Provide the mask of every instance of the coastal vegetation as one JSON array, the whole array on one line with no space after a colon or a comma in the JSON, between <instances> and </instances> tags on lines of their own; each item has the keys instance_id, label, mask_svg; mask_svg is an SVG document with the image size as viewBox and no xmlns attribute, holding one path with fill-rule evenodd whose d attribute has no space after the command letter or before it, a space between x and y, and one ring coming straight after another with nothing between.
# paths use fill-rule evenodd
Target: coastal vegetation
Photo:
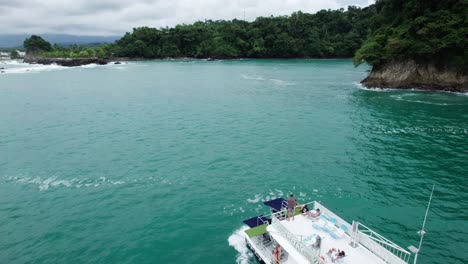
<instances>
[{"instance_id":1,"label":"coastal vegetation","mask_svg":"<svg viewBox=\"0 0 468 264\"><path fill-rule=\"evenodd\" d=\"M289 16L267 17L260 17L250 23L242 20L197 22L191 25L179 25L173 28L163 28L159 29L146 27L135 28L132 33L125 34L115 45L116 56L131 57L158 58L168 57L227 58L286 58L309 57L319 58L352 57L368 35L368 21L375 14L375 10L373 6L365 8L349 7L348 10L324 10L311 14L296 12Z\"/></svg>"},{"instance_id":2,"label":"coastal vegetation","mask_svg":"<svg viewBox=\"0 0 468 264\"><path fill-rule=\"evenodd\" d=\"M417 0L377 0L375 4L364 8L351 6L344 10L322 10L314 14L296 12L288 16L259 17L251 22L240 20L209 20L163 28L140 27L135 28L113 43L94 46L68 46L52 45L40 37L34 35L24 41L24 47L27 52L26 61L41 63L55 63L73 66L90 62L102 64L109 60L122 59L152 59L188 57L201 58L353 58L356 66L364 62L372 66L372 71L362 83L366 86L378 87L438 89L457 91L468 91L468 49L466 40L468 36L468 2L464 0L431 1Z\"/></svg>"},{"instance_id":3,"label":"coastal vegetation","mask_svg":"<svg viewBox=\"0 0 468 264\"><path fill-rule=\"evenodd\" d=\"M18 51L16 50L12 50L10 53L10 57L14 59L20 58L20 55Z\"/></svg>"},{"instance_id":4,"label":"coastal vegetation","mask_svg":"<svg viewBox=\"0 0 468 264\"><path fill-rule=\"evenodd\" d=\"M457 91L468 92L468 40L468 2L463 0L428 1L421 0L379 0L375 3L376 15L370 20L369 27L371 32L369 37L357 51L353 60L357 66L364 61L373 66L372 70L368 77L362 82L365 86L375 87L412 88Z\"/></svg>"},{"instance_id":5,"label":"coastal vegetation","mask_svg":"<svg viewBox=\"0 0 468 264\"><path fill-rule=\"evenodd\" d=\"M50 43L46 41L41 37L36 35L32 35L31 37L25 39L23 45L26 50L27 53L40 53L45 52L52 51L52 47Z\"/></svg>"},{"instance_id":6,"label":"coastal vegetation","mask_svg":"<svg viewBox=\"0 0 468 264\"><path fill-rule=\"evenodd\" d=\"M375 15L375 9L373 5L365 8L351 6L346 10L323 10L313 14L296 12L289 16L261 17L252 22L234 19L230 21L221 20L215 21L209 20L196 22L190 25L184 24L173 27L158 28L144 27L134 28L131 33L126 33L123 37L112 44L101 45L96 47L86 47L76 46L62 47L58 45L50 46L43 43L37 35L25 40L25 47L28 51L42 49L42 56L54 58L58 57L65 58L107 58L111 57L144 58L148 59L172 57L217 58L307 58L351 58L367 37L369 33L368 25L370 18Z\"/></svg>"},{"instance_id":7,"label":"coastal vegetation","mask_svg":"<svg viewBox=\"0 0 468 264\"><path fill-rule=\"evenodd\" d=\"M369 37L355 54L355 63L358 64L364 61L374 66L380 66L392 60L403 60L412 59L423 62L432 61L442 65L452 64L466 69L468 58L467 48L468 28L468 21L466 17L468 13L468 2L464 0L429 1L421 0L378 0L375 5L377 13L370 21L369 26L371 33Z\"/></svg>"}]
</instances>

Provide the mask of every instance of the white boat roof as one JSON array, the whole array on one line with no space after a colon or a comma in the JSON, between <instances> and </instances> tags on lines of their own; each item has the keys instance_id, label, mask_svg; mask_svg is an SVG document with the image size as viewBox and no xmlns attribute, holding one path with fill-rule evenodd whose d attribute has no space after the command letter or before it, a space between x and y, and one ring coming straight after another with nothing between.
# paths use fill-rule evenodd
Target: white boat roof
<instances>
[{"instance_id":1,"label":"white boat roof","mask_svg":"<svg viewBox=\"0 0 468 264\"><path fill-rule=\"evenodd\" d=\"M327 252L333 248L344 251L346 256L338 261L339 263L356 264L360 264L364 263L368 264L408 264L411 257L411 253L359 222L353 221L352 225L347 222L317 201L306 203L313 207L313 211L319 208L322 214L319 221L309 216L305 216L299 213L294 218L289 221L285 218L285 211L283 210L271 214L270 224L267 224L266 230L270 235L288 254L287 260L282 260L282 263L292 264L299 263L332 263L331 257ZM320 249L312 246L317 236L321 238ZM302 206L298 205L295 210L297 214Z\"/></svg>"},{"instance_id":2,"label":"white boat roof","mask_svg":"<svg viewBox=\"0 0 468 264\"><path fill-rule=\"evenodd\" d=\"M354 248L349 244L351 242L351 238L346 234L341 238L335 239L323 230L319 230L312 227L312 218L301 215L296 215L293 220L288 221L286 220L280 220L281 224L290 232L296 236L298 240L302 240L307 237L314 234L319 236L322 238L321 243L321 248L320 257L325 260L325 263L331 263L332 261L331 257L326 253L332 248L344 250L347 256L343 259L343 263L352 264L358 264L369 263L382 264L387 263L362 246ZM287 251L294 260L288 259L287 263L309 263L309 261L285 238L281 235L279 230L276 230L274 225L268 225L267 230L274 239L280 244L283 249Z\"/></svg>"}]
</instances>

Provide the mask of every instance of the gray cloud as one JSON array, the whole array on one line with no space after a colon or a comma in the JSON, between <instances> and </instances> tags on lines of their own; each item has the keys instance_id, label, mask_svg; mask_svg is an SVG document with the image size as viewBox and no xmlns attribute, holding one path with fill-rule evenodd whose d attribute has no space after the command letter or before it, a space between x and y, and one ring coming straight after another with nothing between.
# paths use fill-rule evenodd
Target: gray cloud
<instances>
[{"instance_id":1,"label":"gray cloud","mask_svg":"<svg viewBox=\"0 0 468 264\"><path fill-rule=\"evenodd\" d=\"M247 20L252 20L259 16L280 15L287 15L299 10L312 13L322 9L335 9L351 5L366 6L374 2L374 0L235 0L228 1L216 0L136 0L66 0L0 0L0 33L22 33L26 34L35 33L59 33L95 35L102 35L121 34L135 27L146 25L146 26L157 27L173 26L180 23L192 23L198 20L213 19L242 19L244 12Z\"/></svg>"}]
</instances>

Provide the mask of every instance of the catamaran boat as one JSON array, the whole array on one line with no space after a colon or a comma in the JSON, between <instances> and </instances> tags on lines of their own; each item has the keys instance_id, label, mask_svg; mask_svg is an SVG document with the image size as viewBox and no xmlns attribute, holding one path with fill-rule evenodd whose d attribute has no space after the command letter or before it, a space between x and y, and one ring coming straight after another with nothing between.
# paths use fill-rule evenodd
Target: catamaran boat
<instances>
[{"instance_id":1,"label":"catamaran boat","mask_svg":"<svg viewBox=\"0 0 468 264\"><path fill-rule=\"evenodd\" d=\"M409 263L411 253L359 222L355 221L348 223L320 203L315 201L295 207L294 220L286 218L286 199L280 198L263 203L271 208L271 214L258 216L242 221L251 228L244 231L245 238L249 247L260 262L268 264L277 264L281 263L292 264L309 263L313 264L336 263L361 264L398 264ZM320 214L309 213L303 214L301 210L305 205L312 210L308 212L316 212L319 208ZM341 250L345 253L338 254Z\"/></svg>"}]
</instances>

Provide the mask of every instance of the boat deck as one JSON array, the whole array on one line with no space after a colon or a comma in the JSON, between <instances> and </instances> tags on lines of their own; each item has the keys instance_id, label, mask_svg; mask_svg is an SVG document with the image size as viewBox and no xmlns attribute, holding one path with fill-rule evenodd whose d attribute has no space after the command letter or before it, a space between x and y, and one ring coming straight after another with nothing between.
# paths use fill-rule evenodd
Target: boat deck
<instances>
[{"instance_id":1,"label":"boat deck","mask_svg":"<svg viewBox=\"0 0 468 264\"><path fill-rule=\"evenodd\" d=\"M319 254L326 263L332 263L332 258L326 253L332 248L344 250L347 256L337 261L338 263L358 264L367 263L384 264L385 262L381 259L362 246L354 247L350 246L351 238L346 234L341 238L336 239L330 236L330 234L320 229L316 229L312 226L313 220L309 217L301 215L296 215L293 220L288 221L286 220L281 220L281 223L288 231L296 236L298 240L303 241L305 240L304 244L308 246L307 239L315 235L322 237L320 250ZM296 248L291 246L287 248L289 244L279 233L272 224L267 229L274 239L282 245L286 246L284 249L299 263L307 263L307 261L302 254L299 253Z\"/></svg>"}]
</instances>

